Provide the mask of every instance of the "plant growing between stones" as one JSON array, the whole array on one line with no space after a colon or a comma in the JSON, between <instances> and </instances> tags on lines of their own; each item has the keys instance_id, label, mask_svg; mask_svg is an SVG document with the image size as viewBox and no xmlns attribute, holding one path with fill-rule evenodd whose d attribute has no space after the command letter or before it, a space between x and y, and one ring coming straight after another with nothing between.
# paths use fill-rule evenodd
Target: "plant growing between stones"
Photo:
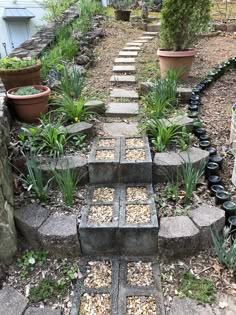
<instances>
[{"instance_id":1,"label":"plant growing between stones","mask_svg":"<svg viewBox=\"0 0 236 315\"><path fill-rule=\"evenodd\" d=\"M194 275L190 272L183 272L180 286L180 290L182 294L190 298L196 299L197 300L203 303L211 303L215 301L216 296L216 291L214 285L212 281L207 279L199 279Z\"/></svg>"},{"instance_id":2,"label":"plant growing between stones","mask_svg":"<svg viewBox=\"0 0 236 315\"><path fill-rule=\"evenodd\" d=\"M34 270L36 266L37 266L41 267L46 261L48 255L48 251L42 251L26 250L23 255L17 259L18 265L20 267L21 271L21 275L24 279L29 273L29 272Z\"/></svg>"},{"instance_id":3,"label":"plant growing between stones","mask_svg":"<svg viewBox=\"0 0 236 315\"><path fill-rule=\"evenodd\" d=\"M67 97L71 97L75 99L79 99L81 97L82 91L85 85L85 80L83 75L74 67L73 66L71 70L69 70L65 67L60 78L59 87L59 93L66 96Z\"/></svg>"},{"instance_id":4,"label":"plant growing between stones","mask_svg":"<svg viewBox=\"0 0 236 315\"><path fill-rule=\"evenodd\" d=\"M103 9L101 5L101 4L94 0L81 0L79 3L80 18L78 19L76 24L82 33L86 33L90 30L91 26L92 18L95 14L101 14L103 13Z\"/></svg>"}]
</instances>

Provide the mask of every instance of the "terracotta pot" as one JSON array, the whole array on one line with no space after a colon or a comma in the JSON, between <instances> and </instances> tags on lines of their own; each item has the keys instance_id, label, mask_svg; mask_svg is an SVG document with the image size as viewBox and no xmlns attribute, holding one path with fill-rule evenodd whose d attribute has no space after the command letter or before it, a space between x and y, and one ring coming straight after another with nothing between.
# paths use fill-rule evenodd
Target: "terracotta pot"
<instances>
[{"instance_id":1,"label":"terracotta pot","mask_svg":"<svg viewBox=\"0 0 236 315\"><path fill-rule=\"evenodd\" d=\"M126 11L120 10L115 10L115 16L116 20L129 21L130 19L130 17L131 11L127 10Z\"/></svg>"},{"instance_id":2,"label":"terracotta pot","mask_svg":"<svg viewBox=\"0 0 236 315\"><path fill-rule=\"evenodd\" d=\"M38 64L28 67L21 69L5 69L7 70L0 69L0 76L4 85L5 89L8 90L15 87L26 86L33 85L37 85L41 83L40 72L40 70L42 66L43 65L39 62Z\"/></svg>"},{"instance_id":3,"label":"terracotta pot","mask_svg":"<svg viewBox=\"0 0 236 315\"><path fill-rule=\"evenodd\" d=\"M193 61L194 57L196 54L196 50L192 49L187 50L183 51L171 51L163 50L159 49L157 53L158 57L159 55L161 74L161 78L164 78L168 69L178 70L181 71L182 75L181 74L180 79L184 80L188 78L189 74Z\"/></svg>"},{"instance_id":4,"label":"terracotta pot","mask_svg":"<svg viewBox=\"0 0 236 315\"><path fill-rule=\"evenodd\" d=\"M22 120L26 122L31 123L36 122L42 113L44 114L48 112L48 101L49 95L51 91L48 87L39 85L31 85L36 89L40 90L44 90L44 91L38 94L28 95L15 95L10 93L17 91L20 87L14 88L11 89L7 91L7 97L13 101L15 110L18 117Z\"/></svg>"}]
</instances>

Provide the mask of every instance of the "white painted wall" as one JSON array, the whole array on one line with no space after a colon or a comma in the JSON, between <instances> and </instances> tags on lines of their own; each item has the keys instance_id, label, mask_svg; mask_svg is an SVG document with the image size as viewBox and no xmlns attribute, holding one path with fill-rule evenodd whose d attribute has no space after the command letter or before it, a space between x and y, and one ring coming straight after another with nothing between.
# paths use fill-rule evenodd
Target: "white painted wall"
<instances>
[{"instance_id":1,"label":"white painted wall","mask_svg":"<svg viewBox=\"0 0 236 315\"><path fill-rule=\"evenodd\" d=\"M7 51L9 54L11 50L11 42L9 34L7 25L7 21L2 18L4 10L4 8L25 8L27 9L35 15L35 18L28 19L28 25L29 37L30 37L41 27L46 23L42 21L42 16L44 15L44 11L41 7L42 0L0 0L0 54L2 58L6 55L5 50L2 44L2 43L6 43Z\"/></svg>"}]
</instances>

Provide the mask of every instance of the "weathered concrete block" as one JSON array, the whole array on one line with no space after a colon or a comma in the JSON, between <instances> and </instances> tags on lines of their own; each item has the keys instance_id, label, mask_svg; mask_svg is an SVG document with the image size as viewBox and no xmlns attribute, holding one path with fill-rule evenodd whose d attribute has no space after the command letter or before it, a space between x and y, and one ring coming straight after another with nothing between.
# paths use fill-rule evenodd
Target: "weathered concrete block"
<instances>
[{"instance_id":1,"label":"weathered concrete block","mask_svg":"<svg viewBox=\"0 0 236 315\"><path fill-rule=\"evenodd\" d=\"M149 138L145 137L141 137L132 138L138 141L142 140L142 144L139 146L134 145L129 147L126 143L128 139L133 139L126 137L122 138L121 143L121 150L120 169L120 173L119 177L121 183L129 183L152 182L152 161L148 139Z\"/></svg>"},{"instance_id":2,"label":"weathered concrete block","mask_svg":"<svg viewBox=\"0 0 236 315\"><path fill-rule=\"evenodd\" d=\"M199 168L201 161L207 162L209 158L209 152L198 148L193 147L186 151L177 153L178 152L168 152L156 153L154 158L153 165L153 182L156 183L164 182L173 180L177 177L177 173L181 172L181 168L183 163L187 163L191 162L194 168Z\"/></svg>"},{"instance_id":3,"label":"weathered concrete block","mask_svg":"<svg viewBox=\"0 0 236 315\"><path fill-rule=\"evenodd\" d=\"M134 102L130 103L120 103L110 102L112 103L108 103L107 108L105 115L109 117L128 117L137 116L139 113L139 104Z\"/></svg>"},{"instance_id":4,"label":"weathered concrete block","mask_svg":"<svg viewBox=\"0 0 236 315\"><path fill-rule=\"evenodd\" d=\"M76 257L80 255L80 246L78 238L77 227L77 220L75 216L57 215L53 215L48 218L38 230L39 236L39 240L43 247L51 253L59 257L64 257L71 256Z\"/></svg>"},{"instance_id":5,"label":"weathered concrete block","mask_svg":"<svg viewBox=\"0 0 236 315\"><path fill-rule=\"evenodd\" d=\"M115 58L115 64L125 63L128 64L135 63L136 61L136 59L134 58L127 58L121 57L123 58Z\"/></svg>"},{"instance_id":6,"label":"weathered concrete block","mask_svg":"<svg viewBox=\"0 0 236 315\"><path fill-rule=\"evenodd\" d=\"M202 315L213 315L215 314L212 310L211 306L207 304L199 304L199 302L188 298L182 298L174 297L169 315L185 315L189 314Z\"/></svg>"},{"instance_id":7,"label":"weathered concrete block","mask_svg":"<svg viewBox=\"0 0 236 315\"><path fill-rule=\"evenodd\" d=\"M131 83L131 84L136 82L135 76L133 75L113 75L112 77L111 75L110 82L115 83Z\"/></svg>"},{"instance_id":8,"label":"weathered concrete block","mask_svg":"<svg viewBox=\"0 0 236 315\"><path fill-rule=\"evenodd\" d=\"M105 103L103 101L97 100L93 100L86 102L84 106L86 107L84 108L88 108L91 112L94 112L98 114L104 114L105 110Z\"/></svg>"},{"instance_id":9,"label":"weathered concrete block","mask_svg":"<svg viewBox=\"0 0 236 315\"><path fill-rule=\"evenodd\" d=\"M81 134L86 135L86 139L91 139L95 134L95 130L94 125L86 122L80 122L78 123L72 124L65 127L61 127L69 134L67 135L75 136Z\"/></svg>"},{"instance_id":10,"label":"weathered concrete block","mask_svg":"<svg viewBox=\"0 0 236 315\"><path fill-rule=\"evenodd\" d=\"M135 52L129 51L120 51L119 54L120 57L137 57L138 56L138 52L133 51Z\"/></svg>"},{"instance_id":11,"label":"weathered concrete block","mask_svg":"<svg viewBox=\"0 0 236 315\"><path fill-rule=\"evenodd\" d=\"M24 237L32 247L38 248L40 245L38 238L38 230L42 224L46 221L50 214L49 210L37 204L30 204L26 206L16 210L14 214L16 225L16 226L19 231Z\"/></svg>"},{"instance_id":12,"label":"weathered concrete block","mask_svg":"<svg viewBox=\"0 0 236 315\"><path fill-rule=\"evenodd\" d=\"M221 208L213 207L209 207L211 206L205 204L191 211L190 216L190 217L200 231L200 236L201 248L209 248L212 244L211 229L214 233L214 228L218 231L222 230L225 224L225 211L220 209Z\"/></svg>"},{"instance_id":13,"label":"weathered concrete block","mask_svg":"<svg viewBox=\"0 0 236 315\"><path fill-rule=\"evenodd\" d=\"M35 307L29 307L24 314L25 315L60 315L61 313L61 311L59 309L55 310L53 310L47 307L43 308Z\"/></svg>"},{"instance_id":14,"label":"weathered concrete block","mask_svg":"<svg viewBox=\"0 0 236 315\"><path fill-rule=\"evenodd\" d=\"M111 136L117 137L124 136L135 136L139 134L140 133L138 128L139 124L138 122L127 122L129 123L123 122L114 122L112 123L104 123L103 126L103 130L106 135Z\"/></svg>"},{"instance_id":15,"label":"weathered concrete block","mask_svg":"<svg viewBox=\"0 0 236 315\"><path fill-rule=\"evenodd\" d=\"M113 98L125 98L134 99L138 99L139 97L138 93L134 90L118 89L113 89L111 92L110 97Z\"/></svg>"},{"instance_id":16,"label":"weathered concrete block","mask_svg":"<svg viewBox=\"0 0 236 315\"><path fill-rule=\"evenodd\" d=\"M89 174L89 178L90 184L101 184L114 183L118 182L120 154L120 139L114 137L112 138L99 138L94 141L89 158L88 164ZM99 142L106 140L110 140L114 141L114 146L109 145L105 146L99 146Z\"/></svg>"},{"instance_id":17,"label":"weathered concrete block","mask_svg":"<svg viewBox=\"0 0 236 315\"><path fill-rule=\"evenodd\" d=\"M200 233L197 227L193 223L189 217L185 216L178 216L176 217L167 217L161 218L160 223L160 229L158 237L158 250L159 254L165 258L169 259L173 259L185 257L190 256L194 254L199 250L200 244Z\"/></svg>"},{"instance_id":18,"label":"weathered concrete block","mask_svg":"<svg viewBox=\"0 0 236 315\"><path fill-rule=\"evenodd\" d=\"M170 126L174 124L174 125L179 126L179 128L181 131L183 127L185 127L187 132L190 133L193 131L193 124L194 120L185 115L178 116L172 117L171 117L167 119L161 119L161 120L165 125L166 126Z\"/></svg>"},{"instance_id":19,"label":"weathered concrete block","mask_svg":"<svg viewBox=\"0 0 236 315\"><path fill-rule=\"evenodd\" d=\"M139 86L139 91L141 95L145 95L146 94L151 90L154 85L154 83L152 82L141 82Z\"/></svg>"},{"instance_id":20,"label":"weathered concrete block","mask_svg":"<svg viewBox=\"0 0 236 315\"><path fill-rule=\"evenodd\" d=\"M112 71L118 73L134 73L136 71L136 67L133 65L115 65L114 67L113 65ZM130 47L130 49L132 48L134 47Z\"/></svg>"},{"instance_id":21,"label":"weathered concrete block","mask_svg":"<svg viewBox=\"0 0 236 315\"><path fill-rule=\"evenodd\" d=\"M192 89L187 87L177 87L177 94L181 101L184 102L189 102L187 101L191 98L192 94Z\"/></svg>"},{"instance_id":22,"label":"weathered concrete block","mask_svg":"<svg viewBox=\"0 0 236 315\"><path fill-rule=\"evenodd\" d=\"M161 23L159 22L157 23L147 24L146 31L149 32L155 32L153 33L158 32L160 31ZM150 36L150 34L146 35L145 33L146 36Z\"/></svg>"},{"instance_id":23,"label":"weathered concrete block","mask_svg":"<svg viewBox=\"0 0 236 315\"><path fill-rule=\"evenodd\" d=\"M123 51L138 51L136 52L141 51L141 47L140 46L134 47L136 46L127 46L123 48Z\"/></svg>"},{"instance_id":24,"label":"weathered concrete block","mask_svg":"<svg viewBox=\"0 0 236 315\"><path fill-rule=\"evenodd\" d=\"M15 289L8 286L0 290L0 315L23 315L27 305L28 301L28 299L16 290Z\"/></svg>"}]
</instances>

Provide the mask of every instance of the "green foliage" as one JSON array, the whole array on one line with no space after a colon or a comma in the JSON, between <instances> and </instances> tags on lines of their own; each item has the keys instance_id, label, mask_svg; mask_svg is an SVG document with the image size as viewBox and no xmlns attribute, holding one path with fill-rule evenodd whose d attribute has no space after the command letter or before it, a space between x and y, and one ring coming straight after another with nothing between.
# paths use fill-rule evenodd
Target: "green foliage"
<instances>
[{"instance_id":1,"label":"green foliage","mask_svg":"<svg viewBox=\"0 0 236 315\"><path fill-rule=\"evenodd\" d=\"M74 195L76 190L77 184L79 180L78 175L76 171L70 169L68 165L67 164L67 168L65 170L58 172L54 170L52 170L52 172L57 183L59 187L63 194L63 199L67 206L72 206L73 202Z\"/></svg>"},{"instance_id":2,"label":"green foliage","mask_svg":"<svg viewBox=\"0 0 236 315\"><path fill-rule=\"evenodd\" d=\"M193 140L194 136L192 133L188 133L186 127L182 127L182 131L181 135L176 141L177 146L179 147L181 151L186 151L189 147Z\"/></svg>"},{"instance_id":3,"label":"green foliage","mask_svg":"<svg viewBox=\"0 0 236 315\"><path fill-rule=\"evenodd\" d=\"M198 34L202 31L207 27L210 20L210 0L174 0L164 0L163 7L161 13L161 30L160 32L161 48L171 50L179 51L187 49L191 47L196 42L198 38Z\"/></svg>"},{"instance_id":4,"label":"green foliage","mask_svg":"<svg viewBox=\"0 0 236 315\"><path fill-rule=\"evenodd\" d=\"M42 279L36 286L30 289L29 295L29 299L31 303L37 303L41 301L55 297L62 297L65 295L66 291L66 286L64 282L60 282L50 277L49 277Z\"/></svg>"},{"instance_id":5,"label":"green foliage","mask_svg":"<svg viewBox=\"0 0 236 315\"><path fill-rule=\"evenodd\" d=\"M192 194L196 189L197 184L200 178L204 173L205 167L205 161L201 161L200 165L197 168L193 166L189 159L187 163L183 163L181 169L181 177L183 181L183 188L185 192L185 196L183 200L184 203L187 204L191 201Z\"/></svg>"},{"instance_id":6,"label":"green foliage","mask_svg":"<svg viewBox=\"0 0 236 315\"><path fill-rule=\"evenodd\" d=\"M134 2L131 0L112 0L111 3L112 6L117 10L128 10L132 4Z\"/></svg>"},{"instance_id":7,"label":"green foliage","mask_svg":"<svg viewBox=\"0 0 236 315\"><path fill-rule=\"evenodd\" d=\"M101 5L101 4L94 0L80 0L79 5L80 16L76 23L77 26L82 33L86 33L90 30L91 26L92 18L95 14L99 14L103 13L103 9Z\"/></svg>"},{"instance_id":8,"label":"green foliage","mask_svg":"<svg viewBox=\"0 0 236 315\"><path fill-rule=\"evenodd\" d=\"M85 107L86 100L82 98L75 100L71 97L66 96L61 99L55 101L55 104L60 105L55 110L55 112L58 112L62 114L62 119L69 123L73 123L82 121L87 120L90 116L94 114L88 107Z\"/></svg>"},{"instance_id":9,"label":"green foliage","mask_svg":"<svg viewBox=\"0 0 236 315\"><path fill-rule=\"evenodd\" d=\"M24 187L34 195L42 202L46 202L48 199L48 193L50 185L52 179L49 179L45 185L44 180L44 178L42 170L38 167L33 156L31 156L30 159L26 159L27 175L23 175L19 177Z\"/></svg>"},{"instance_id":10,"label":"green foliage","mask_svg":"<svg viewBox=\"0 0 236 315\"><path fill-rule=\"evenodd\" d=\"M57 21L58 21L62 13L72 5L75 1L76 0L44 0L41 4L44 9L45 9L46 13L43 17L42 19L48 22Z\"/></svg>"},{"instance_id":11,"label":"green foliage","mask_svg":"<svg viewBox=\"0 0 236 315\"><path fill-rule=\"evenodd\" d=\"M37 154L41 153L45 153L52 157L58 157L64 153L64 148L67 142L68 138L67 133L63 130L60 129L61 125L61 121L58 121L55 126L48 122L40 119L41 124L39 126L26 128L22 127L22 131L19 135L19 139L22 146L22 150L26 149L30 149L32 153Z\"/></svg>"},{"instance_id":12,"label":"green foliage","mask_svg":"<svg viewBox=\"0 0 236 315\"><path fill-rule=\"evenodd\" d=\"M21 69L35 65L40 62L37 59L33 58L23 58L21 59L17 57L4 57L0 59L0 68L1 70L12 69Z\"/></svg>"},{"instance_id":13,"label":"green foliage","mask_svg":"<svg viewBox=\"0 0 236 315\"><path fill-rule=\"evenodd\" d=\"M226 229L224 234L222 235L218 232L216 228L214 228L211 232L214 248L214 249L219 261L219 263L225 266L229 269L233 269L235 273L236 269L236 239L232 239L234 238L232 237L233 233L231 232L230 234L231 227L228 229Z\"/></svg>"},{"instance_id":14,"label":"green foliage","mask_svg":"<svg viewBox=\"0 0 236 315\"><path fill-rule=\"evenodd\" d=\"M29 272L34 270L36 266L37 266L41 267L46 261L48 255L48 251L40 251L26 250L23 255L17 259L18 265L20 267L21 271L21 275L22 277L26 277L29 273Z\"/></svg>"},{"instance_id":15,"label":"green foliage","mask_svg":"<svg viewBox=\"0 0 236 315\"><path fill-rule=\"evenodd\" d=\"M199 279L194 275L190 272L184 272L182 275L181 283L180 288L181 293L190 298L195 299L203 303L211 303L215 301L216 295L216 291L214 285L212 281L207 279Z\"/></svg>"},{"instance_id":16,"label":"green foliage","mask_svg":"<svg viewBox=\"0 0 236 315\"><path fill-rule=\"evenodd\" d=\"M70 70L69 70L65 67L62 73L60 80L59 87L59 91L62 95L76 99L80 98L82 93L82 91L85 85L85 79L78 70L74 67Z\"/></svg>"},{"instance_id":17,"label":"green foliage","mask_svg":"<svg viewBox=\"0 0 236 315\"><path fill-rule=\"evenodd\" d=\"M44 91L45 90L37 89L36 89L32 86L28 86L26 87L22 87L20 88L16 91L11 93L11 94L16 95L24 96L25 95L31 95L38 94Z\"/></svg>"}]
</instances>

